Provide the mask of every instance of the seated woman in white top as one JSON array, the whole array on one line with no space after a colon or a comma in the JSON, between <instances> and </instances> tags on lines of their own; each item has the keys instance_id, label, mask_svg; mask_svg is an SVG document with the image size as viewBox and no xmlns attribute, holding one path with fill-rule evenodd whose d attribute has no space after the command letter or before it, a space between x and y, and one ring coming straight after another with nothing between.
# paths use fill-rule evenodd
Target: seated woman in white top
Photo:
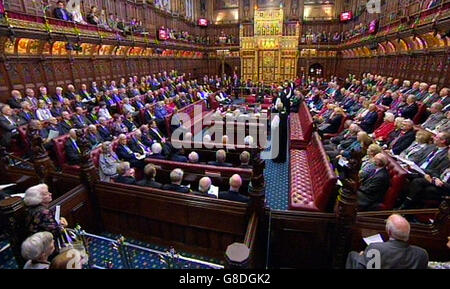
<instances>
[{"instance_id":1,"label":"seated woman in white top","mask_svg":"<svg viewBox=\"0 0 450 289\"><path fill-rule=\"evenodd\" d=\"M109 111L107 107L105 102L100 102L99 105L100 107L98 113L99 118L102 117L106 119L107 120L112 119L112 116L111 116Z\"/></svg>"},{"instance_id":2,"label":"seated woman in white top","mask_svg":"<svg viewBox=\"0 0 450 289\"><path fill-rule=\"evenodd\" d=\"M49 269L50 263L47 258L55 251L54 241L52 233L48 232L39 232L29 237L22 243L21 248L21 253L23 258L27 261L23 269Z\"/></svg>"},{"instance_id":3,"label":"seated woman in white top","mask_svg":"<svg viewBox=\"0 0 450 289\"><path fill-rule=\"evenodd\" d=\"M106 142L102 144L102 153L100 154L99 163L99 170L100 180L104 182L110 182L112 177L113 178L117 177L117 167L120 162L119 158L117 156L112 149L112 145L111 142Z\"/></svg>"},{"instance_id":4,"label":"seated woman in white top","mask_svg":"<svg viewBox=\"0 0 450 289\"><path fill-rule=\"evenodd\" d=\"M48 109L46 104L43 100L39 100L38 105L38 107L36 111L36 116L40 121L44 121L48 120L53 117L50 110Z\"/></svg>"}]
</instances>

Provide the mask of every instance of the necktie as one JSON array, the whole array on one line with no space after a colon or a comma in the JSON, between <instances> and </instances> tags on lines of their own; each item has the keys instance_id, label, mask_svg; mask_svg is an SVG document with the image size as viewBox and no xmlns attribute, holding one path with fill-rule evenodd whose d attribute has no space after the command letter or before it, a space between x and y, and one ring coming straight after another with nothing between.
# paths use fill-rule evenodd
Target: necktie
<instances>
[{"instance_id":1,"label":"necktie","mask_svg":"<svg viewBox=\"0 0 450 289\"><path fill-rule=\"evenodd\" d=\"M430 154L427 158L427 160L419 167L422 169L426 169L432 161L436 155L440 150L436 150Z\"/></svg>"},{"instance_id":2,"label":"necktie","mask_svg":"<svg viewBox=\"0 0 450 289\"><path fill-rule=\"evenodd\" d=\"M72 139L72 141L74 148L79 152L77 153L81 153L81 152L75 140Z\"/></svg>"},{"instance_id":3,"label":"necktie","mask_svg":"<svg viewBox=\"0 0 450 289\"><path fill-rule=\"evenodd\" d=\"M68 18L64 10L65 9L61 9L61 12L63 16L63 20L66 20L67 22Z\"/></svg>"},{"instance_id":4,"label":"necktie","mask_svg":"<svg viewBox=\"0 0 450 289\"><path fill-rule=\"evenodd\" d=\"M160 134L157 129L152 129L158 136L161 140L163 138Z\"/></svg>"},{"instance_id":5,"label":"necktie","mask_svg":"<svg viewBox=\"0 0 450 289\"><path fill-rule=\"evenodd\" d=\"M129 146L124 145L124 147L128 154L132 154L133 152L127 147Z\"/></svg>"},{"instance_id":6,"label":"necktie","mask_svg":"<svg viewBox=\"0 0 450 289\"><path fill-rule=\"evenodd\" d=\"M84 126L84 122L82 118L80 118L82 117L78 115L78 118L81 124Z\"/></svg>"},{"instance_id":7,"label":"necktie","mask_svg":"<svg viewBox=\"0 0 450 289\"><path fill-rule=\"evenodd\" d=\"M414 146L412 150L410 150L410 151L406 156L406 157L408 160L410 156L417 152L421 149L421 146L418 144Z\"/></svg>"}]
</instances>

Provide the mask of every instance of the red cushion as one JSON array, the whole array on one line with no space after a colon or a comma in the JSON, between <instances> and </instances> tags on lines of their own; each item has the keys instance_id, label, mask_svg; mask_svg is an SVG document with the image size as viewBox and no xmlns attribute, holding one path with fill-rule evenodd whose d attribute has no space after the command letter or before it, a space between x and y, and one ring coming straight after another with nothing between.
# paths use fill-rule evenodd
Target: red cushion
<instances>
[{"instance_id":1,"label":"red cushion","mask_svg":"<svg viewBox=\"0 0 450 289\"><path fill-rule=\"evenodd\" d=\"M378 210L390 210L394 208L395 204L400 192L401 192L405 183L406 179L408 173L401 167L397 161L390 156L386 155L388 160L388 164L387 168L390 176L390 186L385 196L383 203L379 205Z\"/></svg>"}]
</instances>

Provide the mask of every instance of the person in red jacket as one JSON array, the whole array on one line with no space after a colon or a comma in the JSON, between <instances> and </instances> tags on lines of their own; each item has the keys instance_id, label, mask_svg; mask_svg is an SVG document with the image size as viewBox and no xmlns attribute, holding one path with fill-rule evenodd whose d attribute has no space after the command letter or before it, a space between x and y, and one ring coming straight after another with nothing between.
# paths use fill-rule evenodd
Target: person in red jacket
<instances>
[{"instance_id":1,"label":"person in red jacket","mask_svg":"<svg viewBox=\"0 0 450 289\"><path fill-rule=\"evenodd\" d=\"M379 128L375 130L374 134L374 138L375 140L385 142L387 139L390 133L392 133L395 129L395 115L389 112L385 114L384 122L382 124Z\"/></svg>"}]
</instances>

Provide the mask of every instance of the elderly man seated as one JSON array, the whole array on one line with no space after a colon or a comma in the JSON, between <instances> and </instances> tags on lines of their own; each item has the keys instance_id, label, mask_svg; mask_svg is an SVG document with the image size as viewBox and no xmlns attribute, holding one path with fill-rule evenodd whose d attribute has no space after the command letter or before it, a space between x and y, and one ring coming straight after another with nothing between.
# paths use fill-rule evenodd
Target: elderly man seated
<instances>
[{"instance_id":1,"label":"elderly man seated","mask_svg":"<svg viewBox=\"0 0 450 289\"><path fill-rule=\"evenodd\" d=\"M199 162L199 157L198 153L194 152L191 152L188 156L188 163L190 163L195 164Z\"/></svg>"},{"instance_id":2,"label":"elderly man seated","mask_svg":"<svg viewBox=\"0 0 450 289\"><path fill-rule=\"evenodd\" d=\"M212 161L208 162L208 165L219 166L226 167L230 167L234 166L230 163L226 163L226 154L225 150L218 150L216 153L216 161Z\"/></svg>"},{"instance_id":3,"label":"elderly man seated","mask_svg":"<svg viewBox=\"0 0 450 289\"><path fill-rule=\"evenodd\" d=\"M183 180L184 172L180 169L178 168L173 170L170 174L170 176L171 184L165 184L162 188L163 190L167 190L172 191L183 193L189 193L190 189L187 187L181 185L181 184Z\"/></svg>"},{"instance_id":4,"label":"elderly man seated","mask_svg":"<svg viewBox=\"0 0 450 289\"><path fill-rule=\"evenodd\" d=\"M118 183L133 185L136 185L135 173L134 169L130 168L130 163L128 162L121 162L117 167L117 171L118 175L115 179L115 182Z\"/></svg>"},{"instance_id":5,"label":"elderly man seated","mask_svg":"<svg viewBox=\"0 0 450 289\"><path fill-rule=\"evenodd\" d=\"M408 221L400 215L394 214L387 219L386 226L386 231L389 237L388 242L370 244L363 252L358 253L353 251L349 253L347 260L346 269L427 269L429 257L427 252L422 248L408 244L410 233L410 225Z\"/></svg>"},{"instance_id":6,"label":"elderly man seated","mask_svg":"<svg viewBox=\"0 0 450 289\"><path fill-rule=\"evenodd\" d=\"M215 195L211 194L208 193L211 187L212 183L211 179L208 177L204 177L200 179L199 183L198 192L193 192L195 195L212 198L217 198Z\"/></svg>"},{"instance_id":7,"label":"elderly man seated","mask_svg":"<svg viewBox=\"0 0 450 289\"><path fill-rule=\"evenodd\" d=\"M230 185L229 191L225 192L219 192L219 199L223 199L233 201L245 203L246 203L250 202L248 197L241 194L240 193L240 189L242 185L242 180L240 176L236 174L229 179L229 187Z\"/></svg>"}]
</instances>

